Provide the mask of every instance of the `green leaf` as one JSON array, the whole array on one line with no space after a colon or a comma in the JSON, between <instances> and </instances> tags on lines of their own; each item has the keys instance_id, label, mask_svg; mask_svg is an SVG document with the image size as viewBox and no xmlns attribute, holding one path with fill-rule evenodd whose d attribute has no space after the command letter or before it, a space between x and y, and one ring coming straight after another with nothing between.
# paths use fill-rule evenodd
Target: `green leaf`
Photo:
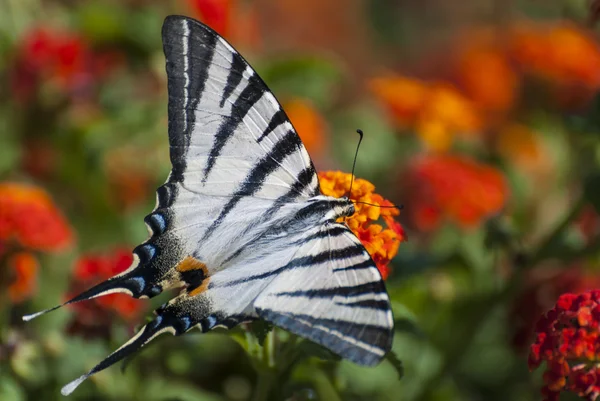
<instances>
[{"instance_id":1,"label":"green leaf","mask_svg":"<svg viewBox=\"0 0 600 401\"><path fill-rule=\"evenodd\" d=\"M385 358L392 365L396 371L398 375L398 379L400 380L403 378L404 374L404 369L402 361L400 360L394 351L389 351L391 352L388 352Z\"/></svg>"}]
</instances>

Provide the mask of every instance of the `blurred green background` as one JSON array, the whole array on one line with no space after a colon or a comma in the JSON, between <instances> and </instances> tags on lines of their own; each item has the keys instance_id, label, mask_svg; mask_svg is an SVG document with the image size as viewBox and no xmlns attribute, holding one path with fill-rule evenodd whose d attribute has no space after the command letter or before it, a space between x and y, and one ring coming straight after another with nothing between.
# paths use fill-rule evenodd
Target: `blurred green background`
<instances>
[{"instance_id":1,"label":"blurred green background","mask_svg":"<svg viewBox=\"0 0 600 401\"><path fill-rule=\"evenodd\" d=\"M452 2L437 0L168 0L0 0L0 401L61 400L60 387L80 375L128 339L163 299L146 302L115 297L58 311L25 325L20 316L57 304L69 295L128 267L131 248L147 237L142 218L154 208L154 189L163 183L170 169L167 138L166 79L160 32L163 19L171 13L197 17L220 32L249 60L283 104L320 171L350 171L357 141L355 130L360 127L366 134L357 160L356 175L374 183L378 194L405 207L398 219L408 237L389 266L386 284L396 316L394 355L375 368L364 368L336 359L309 343L297 343L282 330L269 334L276 347L267 351L260 344L262 327L161 338L126 363L101 372L70 396L73 400L407 400L541 400L542 371L528 371L527 356L536 321L561 295L598 287L600 179L600 51L598 47L597 2L580 0L527 1L467 0ZM275 357L275 366L267 366L266 351Z\"/></svg>"}]
</instances>

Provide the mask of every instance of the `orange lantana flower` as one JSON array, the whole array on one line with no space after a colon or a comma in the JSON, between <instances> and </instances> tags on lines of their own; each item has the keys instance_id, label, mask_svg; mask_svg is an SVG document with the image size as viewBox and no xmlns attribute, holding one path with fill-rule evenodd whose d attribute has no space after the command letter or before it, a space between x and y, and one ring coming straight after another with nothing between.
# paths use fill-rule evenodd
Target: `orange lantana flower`
<instances>
[{"instance_id":1,"label":"orange lantana flower","mask_svg":"<svg viewBox=\"0 0 600 401\"><path fill-rule=\"evenodd\" d=\"M50 251L55 251L63 249L72 243L73 239L72 231L68 224L47 193L42 189L33 185L5 182L0 184L0 242L7 242L14 239L22 247L33 250Z\"/></svg>"},{"instance_id":2,"label":"orange lantana flower","mask_svg":"<svg viewBox=\"0 0 600 401\"><path fill-rule=\"evenodd\" d=\"M407 238L402 227L394 218L399 215L399 210L391 207L393 204L374 192L375 186L371 183L363 179L355 179L352 185L352 192L349 192L352 179L352 174L335 171L327 171L319 173L321 191L325 195L339 198L345 196L356 202L365 202L373 205L368 205L359 203L355 205L356 212L345 220L348 226L361 241L375 262L384 279L388 277L389 271L388 264L397 253L400 243ZM387 228L377 222L381 219ZM379 206L387 206L383 208Z\"/></svg>"},{"instance_id":3,"label":"orange lantana flower","mask_svg":"<svg viewBox=\"0 0 600 401\"><path fill-rule=\"evenodd\" d=\"M406 177L407 193L411 195L410 209L413 222L421 231L431 231L437 228L444 218L453 221L464 227L472 227L478 225L483 219L500 211L506 202L508 189L502 174L494 168L464 157L445 155L431 155L412 160Z\"/></svg>"}]
</instances>

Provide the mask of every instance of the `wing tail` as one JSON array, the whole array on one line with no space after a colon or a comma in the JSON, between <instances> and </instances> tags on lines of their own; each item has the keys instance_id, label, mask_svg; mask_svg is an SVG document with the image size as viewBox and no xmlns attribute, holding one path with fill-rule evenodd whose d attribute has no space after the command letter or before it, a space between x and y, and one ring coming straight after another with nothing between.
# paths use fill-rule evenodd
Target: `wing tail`
<instances>
[{"instance_id":1,"label":"wing tail","mask_svg":"<svg viewBox=\"0 0 600 401\"><path fill-rule=\"evenodd\" d=\"M151 282L154 280L149 280L150 276L148 268L141 265L136 260L126 272L115 276L98 284L63 303L39 312L23 316L23 321L29 321L60 308L66 305L115 293L124 293L136 298L145 297L149 298L159 294L162 290L160 286Z\"/></svg>"},{"instance_id":2,"label":"wing tail","mask_svg":"<svg viewBox=\"0 0 600 401\"><path fill-rule=\"evenodd\" d=\"M99 363L87 373L74 380L66 385L61 389L61 393L66 396L70 394L84 381L91 376L113 365L141 348L158 336L164 333L168 332L172 334L179 334L172 318L159 315L151 322L146 325L133 337L127 342Z\"/></svg>"}]
</instances>

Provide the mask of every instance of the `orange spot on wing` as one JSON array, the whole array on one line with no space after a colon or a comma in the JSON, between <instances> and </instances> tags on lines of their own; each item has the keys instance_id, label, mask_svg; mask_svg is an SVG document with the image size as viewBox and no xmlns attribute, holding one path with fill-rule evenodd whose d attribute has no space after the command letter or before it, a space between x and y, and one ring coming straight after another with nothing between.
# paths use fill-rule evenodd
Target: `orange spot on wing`
<instances>
[{"instance_id":1,"label":"orange spot on wing","mask_svg":"<svg viewBox=\"0 0 600 401\"><path fill-rule=\"evenodd\" d=\"M189 256L182 260L176 267L177 271L182 272L190 271L195 270L203 270L206 276L208 276L207 266L203 263L193 257Z\"/></svg>"},{"instance_id":2,"label":"orange spot on wing","mask_svg":"<svg viewBox=\"0 0 600 401\"><path fill-rule=\"evenodd\" d=\"M204 277L205 277L200 286L196 287L189 292L189 296L195 296L203 292L208 288L209 281L209 274L207 266L194 257L189 256L184 259L176 266L176 270L181 273L186 272L197 270L202 270Z\"/></svg>"}]
</instances>

